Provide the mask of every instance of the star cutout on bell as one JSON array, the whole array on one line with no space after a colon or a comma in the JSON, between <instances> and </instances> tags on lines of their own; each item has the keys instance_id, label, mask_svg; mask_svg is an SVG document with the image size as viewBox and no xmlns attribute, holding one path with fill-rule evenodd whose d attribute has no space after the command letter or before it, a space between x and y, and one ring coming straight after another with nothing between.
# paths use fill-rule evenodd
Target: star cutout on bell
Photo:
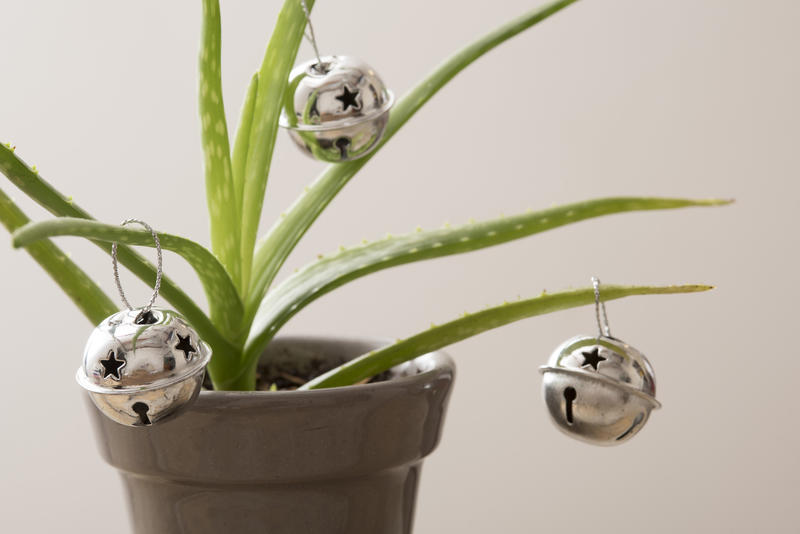
<instances>
[{"instance_id":1,"label":"star cutout on bell","mask_svg":"<svg viewBox=\"0 0 800 534\"><path fill-rule=\"evenodd\" d=\"M606 360L606 358L599 355L599 347L595 347L590 351L580 353L584 356L584 360L581 366L584 367L590 365L595 369L593 370L598 370L598 364L601 362Z\"/></svg>"},{"instance_id":2,"label":"star cutout on bell","mask_svg":"<svg viewBox=\"0 0 800 534\"><path fill-rule=\"evenodd\" d=\"M175 345L175 349L180 350L184 352L185 358L188 362L191 358L190 353L197 353L196 349L192 346L191 341L191 335L184 336L179 335L181 334L176 334L179 339L178 345Z\"/></svg>"},{"instance_id":3,"label":"star cutout on bell","mask_svg":"<svg viewBox=\"0 0 800 534\"><path fill-rule=\"evenodd\" d=\"M107 358L99 361L103 367L103 379L110 377L117 381L121 379L119 372L121 368L125 366L126 362L124 358L120 360L116 359L115 351L110 351Z\"/></svg>"},{"instance_id":4,"label":"star cutout on bell","mask_svg":"<svg viewBox=\"0 0 800 534\"><path fill-rule=\"evenodd\" d=\"M335 97L338 100L343 103L343 110L346 111L350 107L356 110L361 110L361 104L356 100L359 94L359 90L353 91L355 92L350 92L346 84L343 88L344 90L342 94Z\"/></svg>"}]
</instances>

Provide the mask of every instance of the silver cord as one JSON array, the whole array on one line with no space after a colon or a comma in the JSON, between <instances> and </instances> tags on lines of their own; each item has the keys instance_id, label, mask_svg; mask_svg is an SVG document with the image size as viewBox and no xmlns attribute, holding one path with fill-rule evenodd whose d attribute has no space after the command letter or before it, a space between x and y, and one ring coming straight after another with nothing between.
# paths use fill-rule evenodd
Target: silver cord
<instances>
[{"instance_id":1,"label":"silver cord","mask_svg":"<svg viewBox=\"0 0 800 534\"><path fill-rule=\"evenodd\" d=\"M124 226L131 223L136 223L142 226L150 232L153 237L155 243L157 255L157 269L156 280L153 293L148 304L142 309L137 317L137 320L149 311L154 304L159 292L162 278L162 251L159 238L157 234L152 227L143 221L136 219L127 219L120 224ZM134 310L124 294L119 275L117 252L118 243L113 242L111 252L114 278L121 299L130 311Z\"/></svg>"},{"instance_id":2,"label":"silver cord","mask_svg":"<svg viewBox=\"0 0 800 534\"><path fill-rule=\"evenodd\" d=\"M596 277L592 277L592 282L594 290L596 314L596 317L600 336L611 337L610 329L605 305L600 298L600 280ZM602 322L601 319L601 308L602 310Z\"/></svg>"},{"instance_id":3,"label":"silver cord","mask_svg":"<svg viewBox=\"0 0 800 534\"><path fill-rule=\"evenodd\" d=\"M305 0L300 0L305 16L307 23L307 31L304 31L304 36L311 44L314 50L317 60L315 67L318 72L324 72L325 69L319 52L312 23L310 18L310 14Z\"/></svg>"}]
</instances>

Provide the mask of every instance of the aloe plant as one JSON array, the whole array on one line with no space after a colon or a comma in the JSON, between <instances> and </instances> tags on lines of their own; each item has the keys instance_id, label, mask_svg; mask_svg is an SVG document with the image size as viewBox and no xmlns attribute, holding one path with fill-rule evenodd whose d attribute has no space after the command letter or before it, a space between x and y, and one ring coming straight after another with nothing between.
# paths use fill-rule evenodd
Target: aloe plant
<instances>
[{"instance_id":1,"label":"aloe plant","mask_svg":"<svg viewBox=\"0 0 800 534\"><path fill-rule=\"evenodd\" d=\"M307 23L300 0L285 0L260 68L252 77L242 108L238 130L232 148L222 98L220 10L218 0L203 0L203 20L199 67L199 110L201 118L206 190L210 219L211 251L185 237L159 232L161 246L180 255L193 267L207 295L208 311L203 310L168 276L163 277L161 295L192 324L215 351L208 370L216 389L254 390L256 383L256 368L260 354L289 319L320 296L365 275L394 266L489 247L587 219L622 212L722 205L726 201L659 198L603 198L498 219L429 231L420 230L363 243L320 258L273 287L277 272L310 226L345 185L433 95L461 71L492 48L553 15L577 0L558 0L532 10L485 35L449 58L398 101L390 116L383 139L373 152L355 161L329 165L259 241L257 234L278 127L278 119L289 85L289 76ZM0 145L0 170L10 182L56 217L33 223L0 189L0 221L13 235L14 247L24 247L68 295L93 324L116 311L114 302L49 239L60 235L86 237L109 253L111 242L119 243L119 261L147 284L155 282L156 268L130 246L154 246L149 232L96 221L72 199L67 199L18 156L13 145ZM306 389L354 384L419 355L513 321L594 302L591 287L548 294L491 307L422 332L354 360L302 386ZM686 293L710 289L703 285L668 286L606 286L603 292L605 300L645 294ZM309 10L315 1L306 0Z\"/></svg>"}]
</instances>

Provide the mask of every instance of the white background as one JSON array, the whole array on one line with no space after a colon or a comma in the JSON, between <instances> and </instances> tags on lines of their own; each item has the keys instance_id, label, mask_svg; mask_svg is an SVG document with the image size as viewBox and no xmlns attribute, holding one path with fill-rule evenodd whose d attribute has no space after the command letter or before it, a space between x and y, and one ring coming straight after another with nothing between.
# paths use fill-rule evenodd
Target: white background
<instances>
[{"instance_id":1,"label":"white background","mask_svg":"<svg viewBox=\"0 0 800 534\"><path fill-rule=\"evenodd\" d=\"M732 207L620 215L575 225L494 249L399 268L364 278L314 303L286 327L287 332L401 337L490 303L588 283L591 274L613 283L712 282L718 290L700 295L633 298L609 304L612 331L647 354L657 370L662 408L637 438L617 448L594 448L570 440L552 428L540 399L538 367L562 339L595 329L590 307L524 321L450 347L460 369L441 446L425 464L416 523L416 533L455 532L797 532L796 509L800 479L797 393L800 361L795 337L800 296L797 268L800 61L800 2L772 0L585 0L495 50L465 71L433 99L340 194L287 262L287 272L336 247L396 233L607 195L648 195L737 198ZM195 93L201 2L1 1L0 11L0 140L15 143L19 155L101 220L114 223L135 215L159 228L209 243ZM0 323L3 387L0 391L0 530L7 532L127 532L125 497L116 473L98 458L74 372L91 326L24 252L0 245ZM484 32L539 3L513 0L491 2L320 0L314 18L322 53L359 55L369 62L400 95L445 57ZM280 2L225 2L223 8L223 73L229 123L234 128L246 84L259 63ZM276 149L264 216L264 229L324 166L303 156L281 135ZM110 258L78 239L58 240L113 296ZM166 270L202 301L201 287L180 257L167 255ZM49 217L2 179L1 185L36 219ZM144 301L149 290L124 273L131 298ZM304 43L299 57L311 57Z\"/></svg>"}]
</instances>

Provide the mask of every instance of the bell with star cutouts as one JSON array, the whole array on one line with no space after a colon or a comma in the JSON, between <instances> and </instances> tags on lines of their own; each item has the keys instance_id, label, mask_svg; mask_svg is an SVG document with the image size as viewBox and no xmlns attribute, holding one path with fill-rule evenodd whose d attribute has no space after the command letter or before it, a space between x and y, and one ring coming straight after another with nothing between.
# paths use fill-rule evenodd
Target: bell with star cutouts
<instances>
[{"instance_id":1,"label":"bell with star cutouts","mask_svg":"<svg viewBox=\"0 0 800 534\"><path fill-rule=\"evenodd\" d=\"M319 160L334 163L356 159L369 153L382 138L393 102L393 96L373 69L360 60L350 56L325 56L302 64L294 68L290 75L289 94L286 100L280 120L280 125L288 130L293 141L306 153Z\"/></svg>"},{"instance_id":2,"label":"bell with star cutouts","mask_svg":"<svg viewBox=\"0 0 800 534\"><path fill-rule=\"evenodd\" d=\"M205 368L211 356L211 350L188 324L173 312L165 309L153 308L143 314L140 310L127 310L116 313L99 324L91 334L84 351L83 364L77 374L77 380L89 393L95 405L107 416L119 423L131 426L151 425L173 414L196 398L202 386Z\"/></svg>"},{"instance_id":3,"label":"bell with star cutouts","mask_svg":"<svg viewBox=\"0 0 800 534\"><path fill-rule=\"evenodd\" d=\"M558 429L572 437L597 445L612 445L619 444L633 437L646 423L652 409L661 407L655 397L655 377L652 367L646 357L636 349L610 335L604 306L599 299L599 281L594 278L598 323L601 333L597 336L580 336L567 340L554 350L545 366L539 368L543 374L543 396L552 420ZM602 305L604 323L600 323L600 310Z\"/></svg>"},{"instance_id":4,"label":"bell with star cutouts","mask_svg":"<svg viewBox=\"0 0 800 534\"><path fill-rule=\"evenodd\" d=\"M119 280L115 243L111 246L115 278L122 300L129 307L105 319L93 330L84 349L83 362L76 375L77 382L88 391L93 402L102 413L120 424L131 426L146 426L157 422L177 412L195 400L201 389L206 366L211 358L211 349L185 321L173 311L152 307L157 295L161 278L161 249L157 235L148 224L131 218L123 223L136 222L148 229L154 237L159 260L155 290L149 304L143 308L133 309L126 299Z\"/></svg>"}]
</instances>

